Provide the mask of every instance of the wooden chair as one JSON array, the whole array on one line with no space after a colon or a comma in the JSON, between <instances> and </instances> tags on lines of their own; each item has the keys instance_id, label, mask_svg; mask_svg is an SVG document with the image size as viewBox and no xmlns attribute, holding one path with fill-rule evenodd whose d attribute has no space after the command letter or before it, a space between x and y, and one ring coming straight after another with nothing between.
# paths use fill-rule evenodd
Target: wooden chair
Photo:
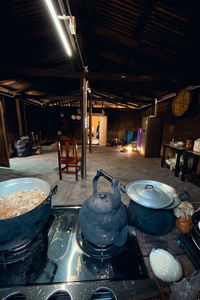
<instances>
[{"instance_id":1,"label":"wooden chair","mask_svg":"<svg viewBox=\"0 0 200 300\"><path fill-rule=\"evenodd\" d=\"M58 156L59 176L61 181L62 179L62 173L73 174L77 175L76 176L76 182L78 179L78 173L81 168L81 159L77 154L77 142L75 139L65 138L61 138L58 143ZM74 170L68 170L70 169L76 169Z\"/></svg>"}]
</instances>

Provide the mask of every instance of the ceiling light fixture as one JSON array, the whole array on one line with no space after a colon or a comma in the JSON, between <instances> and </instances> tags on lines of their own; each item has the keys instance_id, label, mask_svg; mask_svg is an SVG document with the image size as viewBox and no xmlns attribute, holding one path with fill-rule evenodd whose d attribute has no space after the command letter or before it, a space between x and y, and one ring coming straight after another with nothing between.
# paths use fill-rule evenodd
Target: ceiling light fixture
<instances>
[{"instance_id":1,"label":"ceiling light fixture","mask_svg":"<svg viewBox=\"0 0 200 300\"><path fill-rule=\"evenodd\" d=\"M69 23L69 26L68 24L70 32L72 35L76 35L76 25L75 18L74 16L70 17L72 16L61 15L58 15L58 19L61 20L65 21L66 19Z\"/></svg>"},{"instance_id":2,"label":"ceiling light fixture","mask_svg":"<svg viewBox=\"0 0 200 300\"><path fill-rule=\"evenodd\" d=\"M66 51L69 56L72 56L72 53L71 48L67 39L61 26L59 21L54 7L51 0L45 0L51 15L55 24L61 39L63 43L64 47Z\"/></svg>"}]
</instances>

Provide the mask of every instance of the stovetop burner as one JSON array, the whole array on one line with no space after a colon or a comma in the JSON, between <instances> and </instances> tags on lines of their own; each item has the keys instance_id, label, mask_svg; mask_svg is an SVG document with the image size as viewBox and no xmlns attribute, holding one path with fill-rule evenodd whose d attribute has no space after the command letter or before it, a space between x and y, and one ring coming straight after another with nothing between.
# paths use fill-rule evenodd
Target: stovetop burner
<instances>
[{"instance_id":1,"label":"stovetop burner","mask_svg":"<svg viewBox=\"0 0 200 300\"><path fill-rule=\"evenodd\" d=\"M7 258L8 264L0 264L0 299L5 299L8 295L17 291L25 295L27 299L32 300L41 299L39 300L48 299L48 295L52 295L56 291L67 292L73 297L70 299L100 299L92 296L100 288L106 288L112 291L116 299L129 299L130 295L146 295L148 299L153 295L158 295L157 287L154 281L149 279L148 275L139 246L135 237L130 237L125 245L121 249L113 245L101 249L87 242L82 235L78 221L78 217L80 206L57 206L52 208L50 217L43 231L28 245L23 245L19 250L28 254L22 260L18 259L18 253L15 258L17 262L13 263L13 258ZM39 295L37 299L36 295Z\"/></svg>"},{"instance_id":2,"label":"stovetop burner","mask_svg":"<svg viewBox=\"0 0 200 300\"><path fill-rule=\"evenodd\" d=\"M43 232L40 232L39 234L35 236L29 241L24 244L17 247L9 250L7 251L1 251L0 254L0 264L6 266L4 265L15 263L20 261L24 261L28 256L32 255L40 249L40 253L41 252L45 251L46 245L47 247L46 234L45 236Z\"/></svg>"},{"instance_id":3,"label":"stovetop burner","mask_svg":"<svg viewBox=\"0 0 200 300\"><path fill-rule=\"evenodd\" d=\"M101 259L102 260L110 258L119 253L122 249L122 247L117 247L116 245L112 244L108 246L101 246L95 245L91 243L83 236L82 232L79 232L77 235L77 239L80 246L85 254L89 254L88 255L97 259Z\"/></svg>"}]
</instances>

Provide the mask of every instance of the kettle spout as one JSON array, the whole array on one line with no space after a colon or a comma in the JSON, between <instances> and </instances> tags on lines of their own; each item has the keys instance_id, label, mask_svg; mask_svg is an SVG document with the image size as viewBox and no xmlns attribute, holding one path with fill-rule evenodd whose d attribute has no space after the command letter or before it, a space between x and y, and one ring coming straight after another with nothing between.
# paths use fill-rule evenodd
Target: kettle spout
<instances>
[{"instance_id":1,"label":"kettle spout","mask_svg":"<svg viewBox=\"0 0 200 300\"><path fill-rule=\"evenodd\" d=\"M126 243L128 235L129 233L132 236L136 236L136 232L134 228L130 226L126 225L118 234L115 238L114 243L116 246L121 247Z\"/></svg>"}]
</instances>

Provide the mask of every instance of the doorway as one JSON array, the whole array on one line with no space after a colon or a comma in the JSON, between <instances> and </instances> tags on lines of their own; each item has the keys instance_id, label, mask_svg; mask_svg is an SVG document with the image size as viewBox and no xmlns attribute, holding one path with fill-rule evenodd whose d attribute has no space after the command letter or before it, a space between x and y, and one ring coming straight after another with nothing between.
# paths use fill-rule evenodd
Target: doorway
<instances>
[{"instance_id":1,"label":"doorway","mask_svg":"<svg viewBox=\"0 0 200 300\"><path fill-rule=\"evenodd\" d=\"M107 142L107 116L97 115L92 115L92 144L101 145L106 146ZM89 138L89 127L88 129L88 136ZM89 123L89 115L88 117L88 125ZM88 143L89 143L89 139L88 138Z\"/></svg>"}]
</instances>

